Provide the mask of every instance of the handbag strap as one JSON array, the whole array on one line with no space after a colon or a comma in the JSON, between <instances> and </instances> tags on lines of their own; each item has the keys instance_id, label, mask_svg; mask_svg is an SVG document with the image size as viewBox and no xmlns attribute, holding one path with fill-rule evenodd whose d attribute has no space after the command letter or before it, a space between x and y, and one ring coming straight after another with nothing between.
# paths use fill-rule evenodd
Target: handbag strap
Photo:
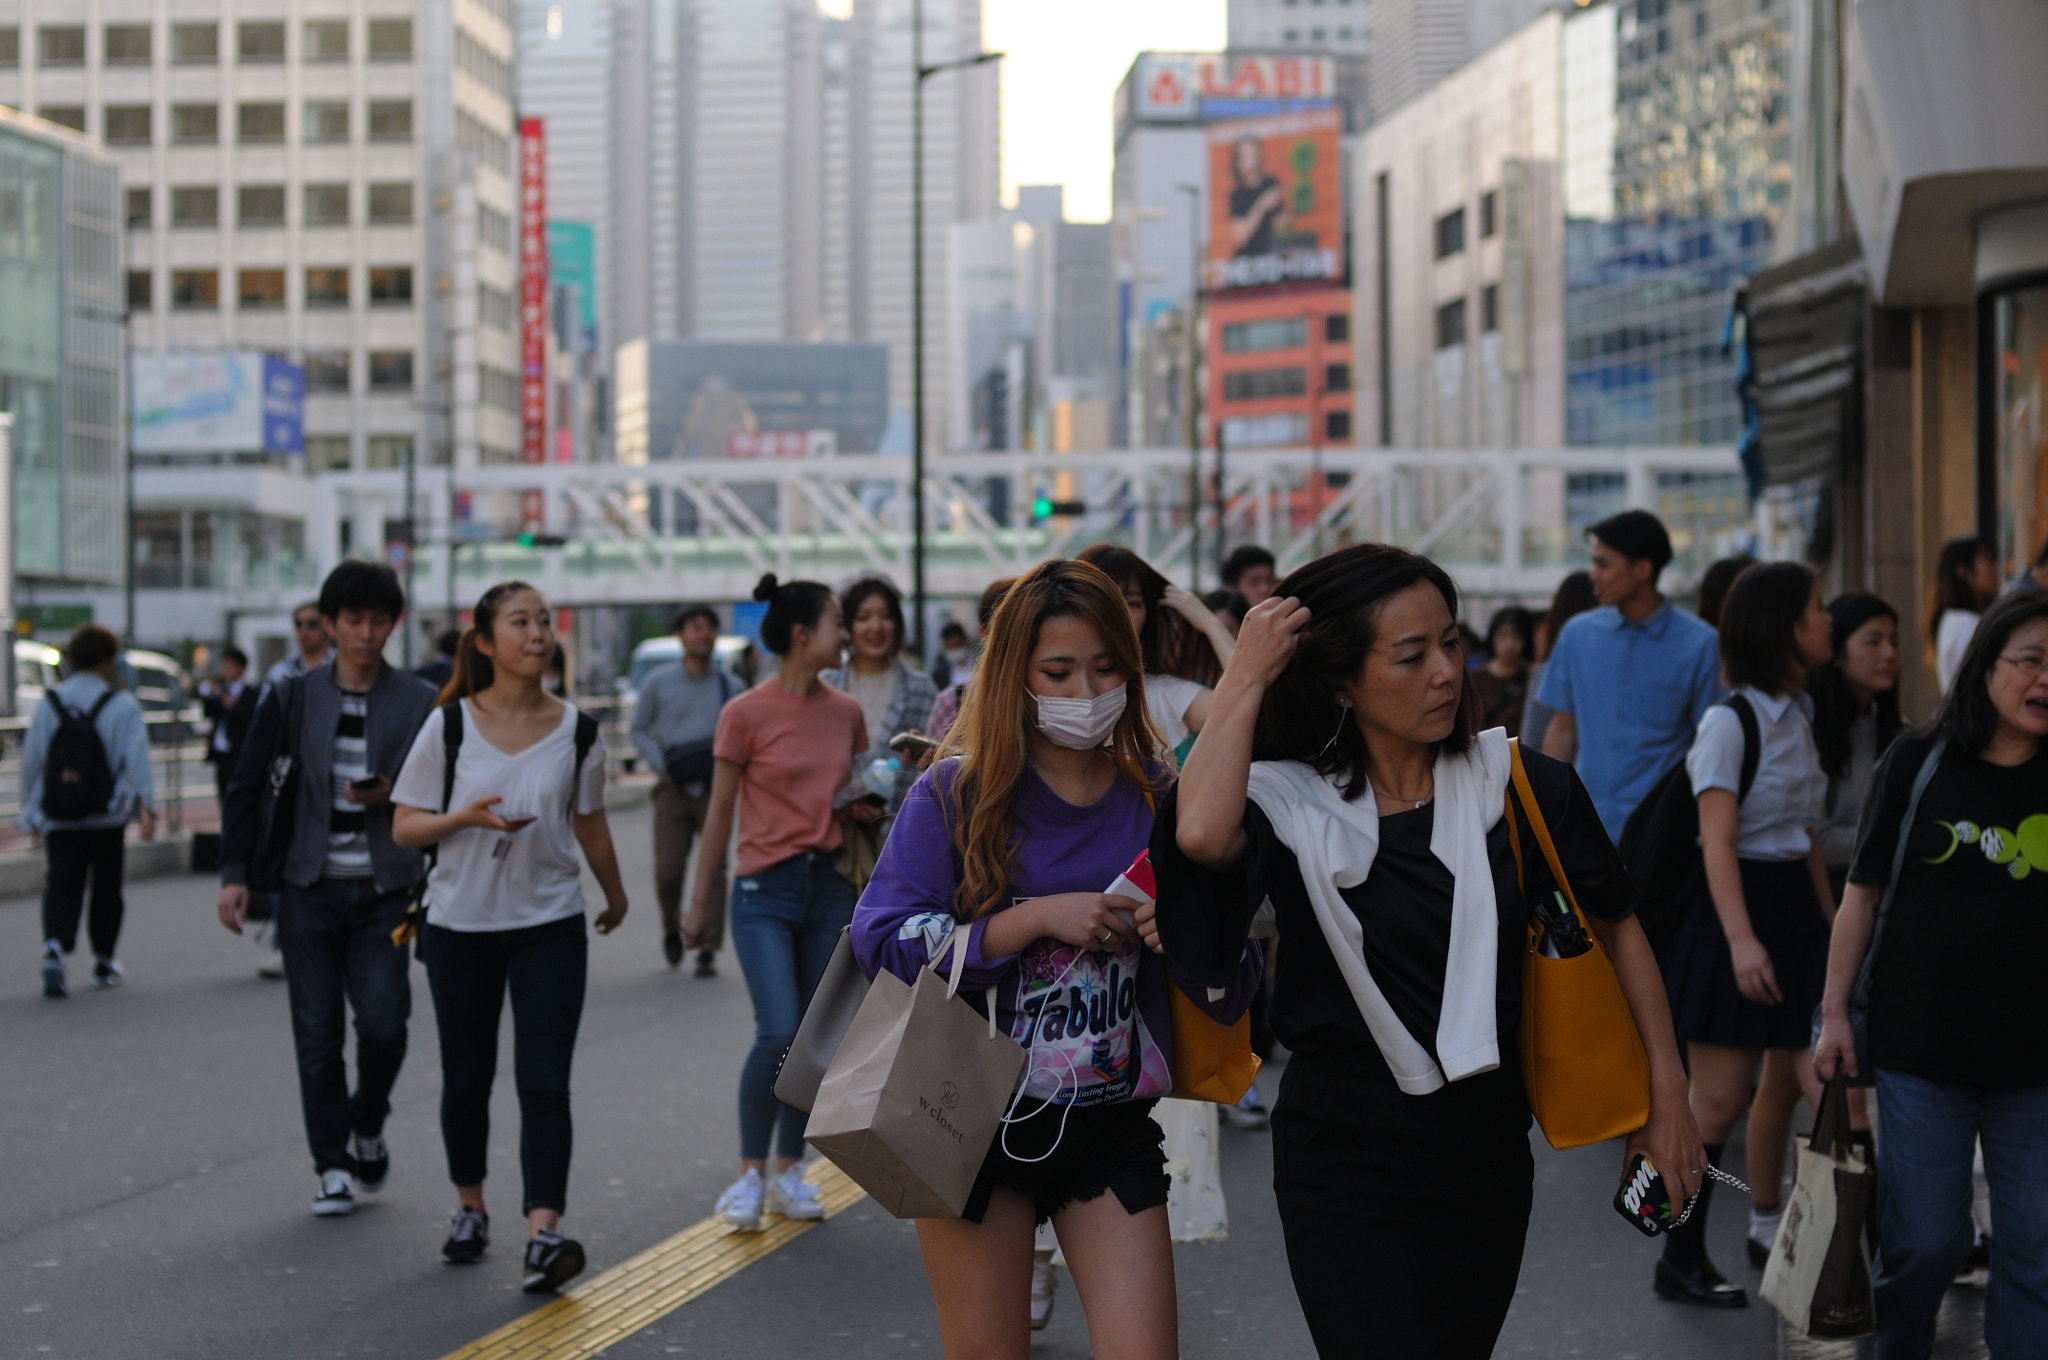
<instances>
[{"instance_id":1,"label":"handbag strap","mask_svg":"<svg viewBox=\"0 0 2048 1360\"><path fill-rule=\"evenodd\" d=\"M970 945L970 931L956 925L931 960L930 967L942 973L947 953L953 953L954 961L947 988L948 1000L955 998L965 969L965 964ZM983 991L988 1013L989 1033L991 1038L997 1037L997 989L992 985Z\"/></svg>"},{"instance_id":2,"label":"handbag strap","mask_svg":"<svg viewBox=\"0 0 2048 1360\"><path fill-rule=\"evenodd\" d=\"M1575 893L1563 868L1551 834L1527 775L1518 738L1509 740L1512 800L1520 804L1552 876L1576 915L1584 921ZM1523 874L1523 853L1511 805L1507 810L1511 847L1516 861L1519 881Z\"/></svg>"},{"instance_id":3,"label":"handbag strap","mask_svg":"<svg viewBox=\"0 0 2048 1360\"><path fill-rule=\"evenodd\" d=\"M1876 908L1869 942L1852 991L1849 1004L1851 1009L1868 1010L1869 991L1890 908L1897 890L1906 857L1909 836L1923 795L1934 774L1947 747L1947 736L1936 737L1916 775L1898 831L1892 859L1890 876Z\"/></svg>"}]
</instances>

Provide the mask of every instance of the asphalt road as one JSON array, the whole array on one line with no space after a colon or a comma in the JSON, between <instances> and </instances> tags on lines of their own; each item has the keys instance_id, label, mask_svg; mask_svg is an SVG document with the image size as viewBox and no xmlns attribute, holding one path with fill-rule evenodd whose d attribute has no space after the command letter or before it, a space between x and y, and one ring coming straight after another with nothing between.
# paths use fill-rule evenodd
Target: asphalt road
<instances>
[{"instance_id":1,"label":"asphalt road","mask_svg":"<svg viewBox=\"0 0 2048 1360\"><path fill-rule=\"evenodd\" d=\"M0 1249L0 1355L189 1357L442 1356L534 1306L518 1289L517 1129L508 1016L491 1142L499 1245L481 1268L444 1268L437 1253L452 1204L437 1131L438 1063L424 971L415 968L412 1053L393 1099L391 1184L348 1219L316 1220L306 1212L316 1186L303 1140L283 984L255 977L256 948L215 925L209 879L183 876L132 885L122 951L130 982L114 992L93 992L75 962L71 999L46 1003L35 982L36 903L0 902L0 931L20 965L0 976ZM752 1032L745 990L729 952L715 981L670 972L660 961L645 808L620 814L615 829L635 907L617 936L592 940L592 981L575 1068L577 1138L566 1228L586 1244L593 1273L615 1265L702 1218L735 1170L735 1081ZM1520 1286L1498 1355L1652 1360L1761 1360L1778 1354L1774 1316L1765 1305L1723 1314L1659 1302L1648 1288L1654 1250L1608 1208L1619 1156L1611 1146L1559 1154L1538 1143L1536 1211ZM894 1355L938 1351L936 1326L912 1231L865 1201L605 1351L610 1356ZM1228 1242L1177 1248L1183 1353L1191 1357L1311 1354L1292 1293L1271 1198L1268 1135L1225 1127L1222 1148L1232 1227ZM1088 1355L1084 1319L1065 1277L1053 1322L1033 1349L1047 1360ZM1715 1256L1732 1272L1741 1265L1737 1196L1714 1222Z\"/></svg>"}]
</instances>

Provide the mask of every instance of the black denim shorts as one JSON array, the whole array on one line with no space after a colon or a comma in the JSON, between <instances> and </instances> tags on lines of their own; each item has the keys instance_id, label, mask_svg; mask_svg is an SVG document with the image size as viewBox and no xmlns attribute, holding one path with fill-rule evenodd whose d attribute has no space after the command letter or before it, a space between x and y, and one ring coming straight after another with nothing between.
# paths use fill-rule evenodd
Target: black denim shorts
<instances>
[{"instance_id":1,"label":"black denim shorts","mask_svg":"<svg viewBox=\"0 0 2048 1360\"><path fill-rule=\"evenodd\" d=\"M1011 1189L1032 1201L1039 1224L1068 1205L1114 1192L1127 1213L1134 1215L1167 1203L1170 1181L1164 1169L1163 1132L1151 1116L1155 1098L1067 1108L1026 1097L1018 1106L988 1152L961 1216L969 1222L981 1223L995 1188Z\"/></svg>"}]
</instances>

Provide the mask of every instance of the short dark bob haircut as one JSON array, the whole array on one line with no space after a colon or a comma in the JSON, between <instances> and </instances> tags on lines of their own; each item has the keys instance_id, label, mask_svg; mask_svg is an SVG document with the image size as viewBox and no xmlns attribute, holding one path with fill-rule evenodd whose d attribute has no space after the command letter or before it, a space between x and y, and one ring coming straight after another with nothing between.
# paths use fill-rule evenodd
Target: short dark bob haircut
<instances>
[{"instance_id":1,"label":"short dark bob haircut","mask_svg":"<svg viewBox=\"0 0 2048 1360\"><path fill-rule=\"evenodd\" d=\"M715 631L722 625L717 609L707 602L692 602L681 605L672 616L671 625L671 633L680 633L692 619L701 617L709 620Z\"/></svg>"},{"instance_id":2,"label":"short dark bob haircut","mask_svg":"<svg viewBox=\"0 0 2048 1360\"><path fill-rule=\"evenodd\" d=\"M1988 692L1991 673L2019 628L2048 616L2048 594L2034 591L2020 591L2001 597L1984 613L1967 648L1945 702L1933 726L1958 754L1973 758L1981 754L1997 733L2000 718Z\"/></svg>"},{"instance_id":3,"label":"short dark bob haircut","mask_svg":"<svg viewBox=\"0 0 2048 1360\"><path fill-rule=\"evenodd\" d=\"M1417 585L1429 585L1443 597L1450 619L1458 617L1458 590L1448 574L1428 558L1395 546L1367 543L1335 551L1292 572L1275 591L1279 598L1295 597L1311 611L1292 659L1264 696L1254 730L1254 760L1299 760L1323 775L1344 777L1343 798L1353 801L1367 791L1366 741L1357 721L1339 701L1342 691L1359 678L1374 643L1377 616L1387 599ZM1451 733L1436 746L1438 754L1469 751L1479 726L1474 688L1461 683L1460 703Z\"/></svg>"},{"instance_id":4,"label":"short dark bob haircut","mask_svg":"<svg viewBox=\"0 0 2048 1360\"><path fill-rule=\"evenodd\" d=\"M906 641L906 623L901 592L885 579L870 576L859 579L847 586L839 598L844 623L850 629L857 613L869 599L878 597L882 599L893 628L894 637L890 652L892 658L902 652Z\"/></svg>"},{"instance_id":5,"label":"short dark bob haircut","mask_svg":"<svg viewBox=\"0 0 2048 1360\"><path fill-rule=\"evenodd\" d=\"M761 576L753 593L754 600L768 605L759 628L760 642L770 653L786 657L792 644L793 630L797 627L815 628L826 609L834 603L831 588L819 582L802 580L781 583L773 572Z\"/></svg>"},{"instance_id":6,"label":"short dark bob haircut","mask_svg":"<svg viewBox=\"0 0 2048 1360\"><path fill-rule=\"evenodd\" d=\"M1799 685L1805 666L1798 656L1793 631L1811 601L1815 585L1814 571L1803 563L1786 561L1756 565L1741 573L1732 584L1724 604L1719 631L1719 649L1725 681L1731 688L1746 685L1771 695L1791 694Z\"/></svg>"},{"instance_id":7,"label":"short dark bob haircut","mask_svg":"<svg viewBox=\"0 0 2048 1360\"><path fill-rule=\"evenodd\" d=\"M405 611L405 596L396 574L389 565L354 559L341 562L328 574L321 587L317 607L323 617L330 620L337 619L344 611L353 610L371 614L383 613L396 621Z\"/></svg>"},{"instance_id":8,"label":"short dark bob haircut","mask_svg":"<svg viewBox=\"0 0 2048 1360\"><path fill-rule=\"evenodd\" d=\"M1523 606L1511 605L1497 610L1490 618L1483 641L1487 649L1491 650L1496 636L1504 629L1514 632L1523 644L1522 664L1527 667L1536 660L1535 634L1537 619L1533 612Z\"/></svg>"}]
</instances>

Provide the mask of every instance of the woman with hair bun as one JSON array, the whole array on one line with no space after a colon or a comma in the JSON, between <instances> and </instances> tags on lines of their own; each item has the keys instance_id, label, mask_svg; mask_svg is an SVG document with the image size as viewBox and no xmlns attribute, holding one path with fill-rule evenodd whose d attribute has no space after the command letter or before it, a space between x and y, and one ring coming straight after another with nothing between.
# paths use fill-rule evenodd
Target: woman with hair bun
<instances>
[{"instance_id":1,"label":"woman with hair bun","mask_svg":"<svg viewBox=\"0 0 2048 1360\"><path fill-rule=\"evenodd\" d=\"M753 598L769 605L760 627L761 643L781 660L775 676L730 701L720 714L713 745L714 767L703 844L725 846L738 816L739 838L729 897L728 929L754 1004L756 1036L741 1073L739 1092L741 1175L719 1198L715 1209L736 1231L757 1231L764 1212L797 1219L821 1219L824 1211L803 1175L805 1115L778 1102L772 1090L777 1071L854 905L854 892L836 868L845 820L870 821L882 814L871 802L834 807L869 739L860 702L822 683L821 672L838 663L845 635L839 603L826 585L808 581L781 583L772 572L762 577ZM688 947L697 948L709 922L710 894L718 856L702 855L682 929ZM772 1140L777 1155L772 1173L767 1163Z\"/></svg>"}]
</instances>

